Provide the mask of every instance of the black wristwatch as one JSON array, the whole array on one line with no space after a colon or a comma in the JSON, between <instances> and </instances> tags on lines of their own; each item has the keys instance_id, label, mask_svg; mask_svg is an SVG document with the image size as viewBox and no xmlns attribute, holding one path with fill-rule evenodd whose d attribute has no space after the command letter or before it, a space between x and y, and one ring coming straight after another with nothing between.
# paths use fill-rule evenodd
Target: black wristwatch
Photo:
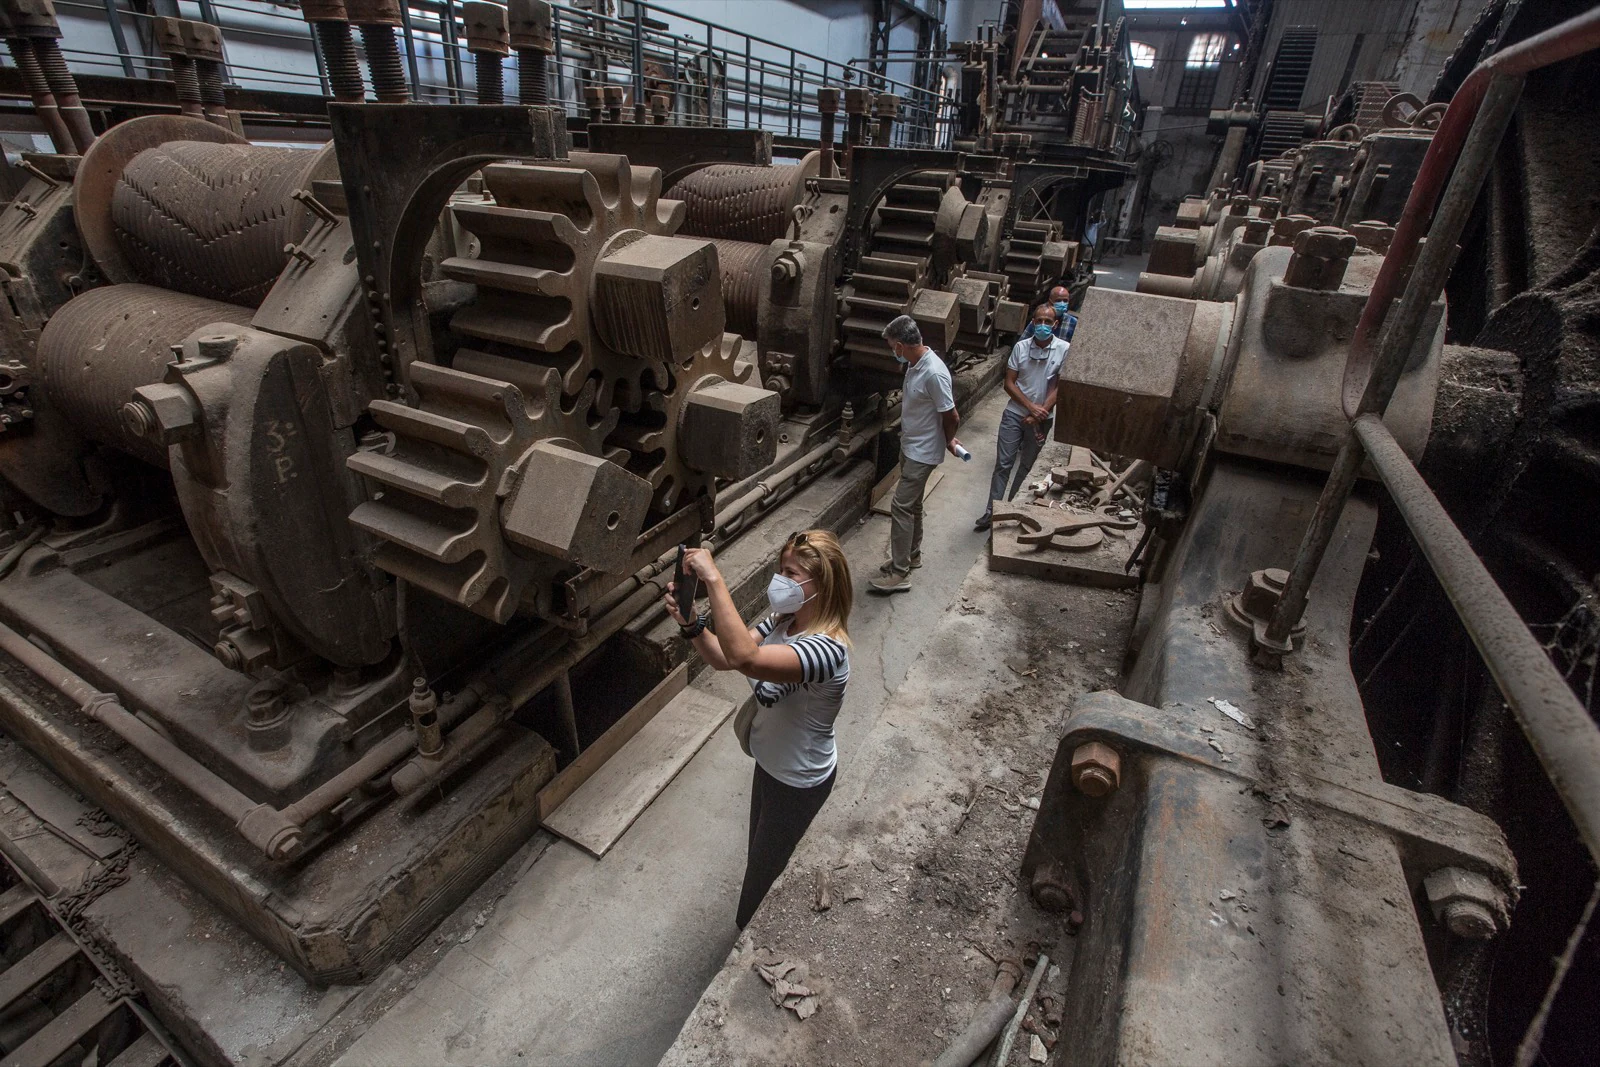
<instances>
[{"instance_id":1,"label":"black wristwatch","mask_svg":"<svg viewBox=\"0 0 1600 1067\"><path fill-rule=\"evenodd\" d=\"M709 628L709 613L701 613L692 625L686 627L680 626L680 635L687 640L693 640Z\"/></svg>"}]
</instances>

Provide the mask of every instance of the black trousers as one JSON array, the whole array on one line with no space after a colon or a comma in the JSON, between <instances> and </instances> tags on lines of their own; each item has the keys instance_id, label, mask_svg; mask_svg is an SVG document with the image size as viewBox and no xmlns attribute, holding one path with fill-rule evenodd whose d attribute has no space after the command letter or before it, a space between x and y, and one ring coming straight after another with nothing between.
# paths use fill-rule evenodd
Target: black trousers
<instances>
[{"instance_id":1,"label":"black trousers","mask_svg":"<svg viewBox=\"0 0 1600 1067\"><path fill-rule=\"evenodd\" d=\"M837 774L836 768L823 783L809 788L799 788L783 784L756 764L752 784L747 865L736 920L739 930L744 928L778 876L782 873L804 833L831 793Z\"/></svg>"}]
</instances>

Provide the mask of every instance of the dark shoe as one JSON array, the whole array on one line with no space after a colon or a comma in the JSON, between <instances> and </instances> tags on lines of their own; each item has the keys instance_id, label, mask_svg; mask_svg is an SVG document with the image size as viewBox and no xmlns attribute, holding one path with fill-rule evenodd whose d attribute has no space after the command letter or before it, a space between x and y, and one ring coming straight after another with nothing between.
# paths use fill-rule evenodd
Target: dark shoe
<instances>
[{"instance_id":1,"label":"dark shoe","mask_svg":"<svg viewBox=\"0 0 1600 1067\"><path fill-rule=\"evenodd\" d=\"M974 530L979 531L985 531L990 529L992 524L992 516L989 514L984 514L977 519L974 524Z\"/></svg>"}]
</instances>

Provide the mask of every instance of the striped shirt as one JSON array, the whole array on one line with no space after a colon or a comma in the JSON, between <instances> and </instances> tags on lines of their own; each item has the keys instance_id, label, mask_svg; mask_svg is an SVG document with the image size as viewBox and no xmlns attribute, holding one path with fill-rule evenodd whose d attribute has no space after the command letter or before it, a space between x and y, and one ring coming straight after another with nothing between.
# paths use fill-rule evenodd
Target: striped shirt
<instances>
[{"instance_id":1,"label":"striped shirt","mask_svg":"<svg viewBox=\"0 0 1600 1067\"><path fill-rule=\"evenodd\" d=\"M770 615L755 628L762 644L785 643L796 650L803 674L799 682L784 683L750 680L759 708L751 724L749 749L762 769L786 785L804 789L823 783L833 771L837 761L834 724L841 707L850 672L848 650L842 642L824 634L789 635L789 618Z\"/></svg>"}]
</instances>

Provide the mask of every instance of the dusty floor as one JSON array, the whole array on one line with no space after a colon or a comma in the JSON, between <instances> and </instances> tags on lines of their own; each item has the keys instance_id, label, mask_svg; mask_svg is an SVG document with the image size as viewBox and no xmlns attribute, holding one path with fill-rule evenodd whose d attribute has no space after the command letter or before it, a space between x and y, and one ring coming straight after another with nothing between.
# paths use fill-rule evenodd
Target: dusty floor
<instances>
[{"instance_id":1,"label":"dusty floor","mask_svg":"<svg viewBox=\"0 0 1600 1067\"><path fill-rule=\"evenodd\" d=\"M477 1063L652 1064L664 1053L736 942L732 918L744 860L750 765L726 727L709 742L603 860L597 862L566 842L539 837L496 881L456 914L473 920L441 929L416 955L438 962L383 996L375 991L334 1024L338 1040L319 1039L301 1058L315 1064L342 1048L341 1064ZM839 724L842 781L850 781L855 754L863 752L889 701L951 607L987 543L971 522L982 509L1003 395L996 391L973 411L960 435L976 455L971 463L946 462L944 479L928 498L924 559L912 592L887 599L859 596L851 625L855 638L850 702ZM884 560L888 520L872 515L846 538L846 552L861 584ZM703 675L695 684L741 697L739 680Z\"/></svg>"},{"instance_id":2,"label":"dusty floor","mask_svg":"<svg viewBox=\"0 0 1600 1067\"><path fill-rule=\"evenodd\" d=\"M1136 600L1131 592L1088 589L993 572L980 559L972 568L951 611L922 627L923 653L844 772L832 798L663 1063L914 1063L935 1056L986 996L1001 958L1032 959L1042 947L1053 962L1072 950L1059 919L1035 908L1016 873L1065 707L1079 692L1115 686ZM806 1021L773 1005L756 963L800 962L819 1009ZM1043 1037L1054 1043L1043 1005L1031 1013ZM1023 1033L1011 1062L1027 1064L1030 1034ZM832 906L816 910L824 881Z\"/></svg>"}]
</instances>

